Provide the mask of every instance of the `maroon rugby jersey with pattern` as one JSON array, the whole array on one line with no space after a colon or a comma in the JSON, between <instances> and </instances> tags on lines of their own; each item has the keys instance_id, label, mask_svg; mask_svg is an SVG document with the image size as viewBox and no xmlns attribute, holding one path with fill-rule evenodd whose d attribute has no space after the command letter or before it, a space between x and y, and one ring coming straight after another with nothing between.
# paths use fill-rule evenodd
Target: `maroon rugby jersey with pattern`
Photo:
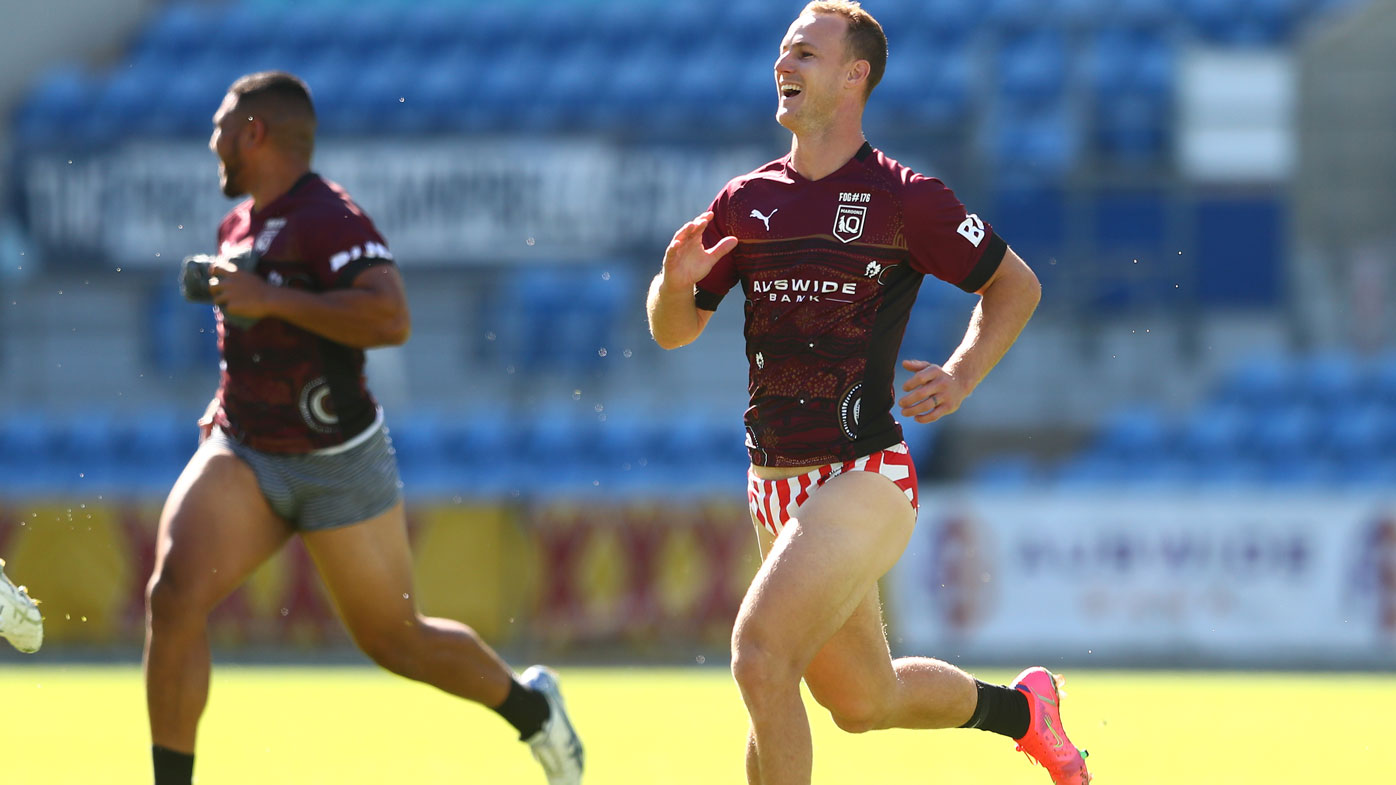
<instances>
[{"instance_id":1,"label":"maroon rugby jersey with pattern","mask_svg":"<svg viewBox=\"0 0 1396 785\"><path fill-rule=\"evenodd\" d=\"M892 417L895 365L908 318L925 273L972 292L982 288L997 268L1007 247L987 223L970 214L942 181L915 173L865 143L849 163L824 178L812 182L795 171L788 155L729 182L708 208L715 214L703 237L708 248L729 234L740 242L698 285L695 302L700 309L715 310L723 296L740 281L744 293L750 403L745 415L749 455L754 465L805 466L852 460L901 442L901 427Z\"/></svg>"},{"instance_id":2,"label":"maroon rugby jersey with pattern","mask_svg":"<svg viewBox=\"0 0 1396 785\"><path fill-rule=\"evenodd\" d=\"M337 342L278 319L264 318L244 328L226 318L217 308L218 344L222 358L216 423L232 437L258 450L275 453L304 453L338 445L361 433L377 419L377 405L364 381L364 351ZM370 220L341 187L309 172L285 194L256 212L250 199L236 206L221 222L218 232L219 255L231 257L252 248L256 260L255 273L275 285L317 292L348 288L359 273L373 265L394 263L385 243Z\"/></svg>"}]
</instances>

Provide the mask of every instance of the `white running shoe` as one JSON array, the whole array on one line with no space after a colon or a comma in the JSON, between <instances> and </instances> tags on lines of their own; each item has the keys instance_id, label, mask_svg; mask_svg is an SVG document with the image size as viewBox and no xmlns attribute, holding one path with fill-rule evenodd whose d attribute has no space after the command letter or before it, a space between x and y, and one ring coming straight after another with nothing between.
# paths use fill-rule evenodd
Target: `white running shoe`
<instances>
[{"instance_id":1,"label":"white running shoe","mask_svg":"<svg viewBox=\"0 0 1396 785\"><path fill-rule=\"evenodd\" d=\"M540 730L527 740L534 758L543 766L549 785L580 785L584 764L584 753L582 744L567 715L555 672L545 666L535 665L530 667L520 675L520 684L543 693L548 703L551 713Z\"/></svg>"},{"instance_id":2,"label":"white running shoe","mask_svg":"<svg viewBox=\"0 0 1396 785\"><path fill-rule=\"evenodd\" d=\"M25 653L34 653L41 647L43 638L42 618L35 601L28 596L26 587L22 586L16 587L3 572L4 560L0 558L0 636L6 639L18 650Z\"/></svg>"}]
</instances>

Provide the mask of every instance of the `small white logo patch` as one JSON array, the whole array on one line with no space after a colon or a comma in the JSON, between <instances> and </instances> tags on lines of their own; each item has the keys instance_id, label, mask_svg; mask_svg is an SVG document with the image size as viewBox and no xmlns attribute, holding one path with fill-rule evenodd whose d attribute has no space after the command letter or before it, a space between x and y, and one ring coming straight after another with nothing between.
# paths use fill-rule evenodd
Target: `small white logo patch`
<instances>
[{"instance_id":1,"label":"small white logo patch","mask_svg":"<svg viewBox=\"0 0 1396 785\"><path fill-rule=\"evenodd\" d=\"M870 261L865 271L865 275L870 278L875 278L881 273L883 266L879 263L875 261Z\"/></svg>"},{"instance_id":2,"label":"small white logo patch","mask_svg":"<svg viewBox=\"0 0 1396 785\"><path fill-rule=\"evenodd\" d=\"M982 220L975 214L971 214L957 227L957 232L966 238L977 248L985 237L986 229Z\"/></svg>"},{"instance_id":3,"label":"small white logo patch","mask_svg":"<svg viewBox=\"0 0 1396 785\"><path fill-rule=\"evenodd\" d=\"M753 209L750 214L750 217L757 218L761 220L767 231L770 231L769 221L779 209L777 208L772 210L769 215L762 215L759 210Z\"/></svg>"},{"instance_id":4,"label":"small white logo patch","mask_svg":"<svg viewBox=\"0 0 1396 785\"><path fill-rule=\"evenodd\" d=\"M329 261L331 272L338 272L349 263L361 258L392 260L394 255L383 245L374 241L361 246L357 245L348 250L340 252L330 257Z\"/></svg>"},{"instance_id":5,"label":"small white logo patch","mask_svg":"<svg viewBox=\"0 0 1396 785\"><path fill-rule=\"evenodd\" d=\"M263 229L259 234L253 247L258 254L266 254L275 238L279 232L287 223L287 219L283 217L267 219Z\"/></svg>"}]
</instances>

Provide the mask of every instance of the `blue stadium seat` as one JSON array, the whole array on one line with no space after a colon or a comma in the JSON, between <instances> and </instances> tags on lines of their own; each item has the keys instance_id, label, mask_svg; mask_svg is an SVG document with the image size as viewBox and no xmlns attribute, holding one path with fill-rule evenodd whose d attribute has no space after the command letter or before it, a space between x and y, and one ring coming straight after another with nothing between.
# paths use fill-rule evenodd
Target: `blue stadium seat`
<instances>
[{"instance_id":1,"label":"blue stadium seat","mask_svg":"<svg viewBox=\"0 0 1396 785\"><path fill-rule=\"evenodd\" d=\"M236 56L264 48L275 38L277 29L281 24L280 11L246 2L234 2L214 11L216 17L211 23L217 34L208 36L201 43L200 49L216 49L222 53ZM161 46L162 54L169 54L168 48Z\"/></svg>"},{"instance_id":2,"label":"blue stadium seat","mask_svg":"<svg viewBox=\"0 0 1396 785\"><path fill-rule=\"evenodd\" d=\"M1252 421L1251 436L1247 448L1260 458L1267 460L1279 460L1294 456L1315 452L1319 442L1321 423L1316 413L1299 400L1273 406L1257 407L1251 410Z\"/></svg>"},{"instance_id":3,"label":"blue stadium seat","mask_svg":"<svg viewBox=\"0 0 1396 785\"><path fill-rule=\"evenodd\" d=\"M158 496L167 493L198 446L198 430L195 423L201 412L175 411L156 409L122 417L116 425L113 440L114 479L128 496Z\"/></svg>"},{"instance_id":4,"label":"blue stadium seat","mask_svg":"<svg viewBox=\"0 0 1396 785\"><path fill-rule=\"evenodd\" d=\"M1230 404L1216 403L1206 405L1194 410L1180 426L1175 447L1177 454L1201 466L1225 465L1238 459L1250 433L1250 421L1247 415L1247 405L1243 403Z\"/></svg>"},{"instance_id":5,"label":"blue stadium seat","mask_svg":"<svg viewBox=\"0 0 1396 785\"><path fill-rule=\"evenodd\" d=\"M995 26L1006 27L1014 29L1024 29L1039 28L1051 20L1051 6L1041 0L990 0L979 5L979 11L983 18Z\"/></svg>"},{"instance_id":6,"label":"blue stadium seat","mask_svg":"<svg viewBox=\"0 0 1396 785\"><path fill-rule=\"evenodd\" d=\"M423 61L420 54L400 47L389 47L380 51L371 68L361 71L352 88L347 93L349 109L357 115L354 125L353 133L366 135L391 134L397 132L415 133L430 130L424 122L429 119L419 108L422 93L417 90L421 78Z\"/></svg>"},{"instance_id":7,"label":"blue stadium seat","mask_svg":"<svg viewBox=\"0 0 1396 785\"><path fill-rule=\"evenodd\" d=\"M1106 161L1126 165L1158 165L1167 160L1172 124L1172 89L1175 76L1175 51L1170 39L1150 29L1109 27L1096 34L1086 54L1086 72L1093 96L1093 143Z\"/></svg>"},{"instance_id":8,"label":"blue stadium seat","mask_svg":"<svg viewBox=\"0 0 1396 785\"><path fill-rule=\"evenodd\" d=\"M367 55L376 60L376 55L387 49L406 47L420 56L431 53L417 48L416 30L409 31L405 9L378 3L369 3L325 12L325 16L334 20L333 39L337 46L346 48L362 57Z\"/></svg>"},{"instance_id":9,"label":"blue stadium seat","mask_svg":"<svg viewBox=\"0 0 1396 785\"><path fill-rule=\"evenodd\" d=\"M523 426L519 446L520 455L531 469L530 488L532 492L546 496L569 495L590 492L602 472L596 467L598 457L594 450L600 428L596 414L579 402L568 408L549 408L532 412Z\"/></svg>"},{"instance_id":10,"label":"blue stadium seat","mask_svg":"<svg viewBox=\"0 0 1396 785\"><path fill-rule=\"evenodd\" d=\"M1058 467L1053 476L1053 483L1061 488L1072 489L1087 489L1113 487L1129 476L1129 468L1117 461L1094 453L1086 453L1068 460Z\"/></svg>"},{"instance_id":11,"label":"blue stadium seat","mask_svg":"<svg viewBox=\"0 0 1396 785\"><path fill-rule=\"evenodd\" d=\"M196 137L205 137L212 132L212 118L232 80L222 60L216 61L210 58L203 58L189 63L170 77L168 87L159 109L174 133Z\"/></svg>"},{"instance_id":12,"label":"blue stadium seat","mask_svg":"<svg viewBox=\"0 0 1396 785\"><path fill-rule=\"evenodd\" d=\"M1103 190L1096 193L1092 206L1092 218L1094 225L1094 243L1098 248L1139 252L1144 250L1161 248L1165 244L1168 231L1168 207L1167 196L1162 190L1153 188Z\"/></svg>"},{"instance_id":13,"label":"blue stadium seat","mask_svg":"<svg viewBox=\"0 0 1396 785\"><path fill-rule=\"evenodd\" d=\"M224 10L220 7L201 3L179 2L169 4L159 11L153 22L146 25L139 35L135 47L137 51L158 51L169 57L188 58L214 44L224 16Z\"/></svg>"},{"instance_id":14,"label":"blue stadium seat","mask_svg":"<svg viewBox=\"0 0 1396 785\"><path fill-rule=\"evenodd\" d=\"M1139 406L1119 410L1110 416L1095 441L1092 450L1096 454L1125 463L1144 461L1164 453L1171 447L1172 436L1169 425L1160 412L1150 407Z\"/></svg>"},{"instance_id":15,"label":"blue stadium seat","mask_svg":"<svg viewBox=\"0 0 1396 785\"><path fill-rule=\"evenodd\" d=\"M1051 0L1042 4L1047 7L1046 14L1047 22L1073 29L1088 28L1098 25L1107 15L1118 0Z\"/></svg>"},{"instance_id":16,"label":"blue stadium seat","mask_svg":"<svg viewBox=\"0 0 1396 785\"><path fill-rule=\"evenodd\" d=\"M1345 466L1377 460L1387 454L1396 454L1396 413L1390 412L1379 403L1371 402L1360 405L1329 409L1322 432L1318 439L1320 451Z\"/></svg>"},{"instance_id":17,"label":"blue stadium seat","mask_svg":"<svg viewBox=\"0 0 1396 785\"><path fill-rule=\"evenodd\" d=\"M595 370L604 360L599 351L605 347L609 352L615 348L610 339L620 304L628 288L619 269L608 271L592 267L567 269L535 267L513 272L504 283L497 321L500 325L501 351L522 368L547 367L576 370Z\"/></svg>"},{"instance_id":18,"label":"blue stadium seat","mask_svg":"<svg viewBox=\"0 0 1396 785\"><path fill-rule=\"evenodd\" d=\"M999 91L1004 98L1016 104L1034 106L1059 101L1068 81L1066 38L1057 30L1035 30L1031 32L1007 36L1001 44L996 57Z\"/></svg>"},{"instance_id":19,"label":"blue stadium seat","mask_svg":"<svg viewBox=\"0 0 1396 785\"><path fill-rule=\"evenodd\" d=\"M298 74L309 87L316 111L318 131L331 136L351 133L358 121L354 107L353 94L358 90L358 81L355 77L355 61L348 53L336 50L324 50L310 56L301 67Z\"/></svg>"},{"instance_id":20,"label":"blue stadium seat","mask_svg":"<svg viewBox=\"0 0 1396 785\"><path fill-rule=\"evenodd\" d=\"M1396 453L1389 449L1383 453L1368 460L1341 461L1333 469L1334 483L1342 487L1389 494L1390 489L1396 485Z\"/></svg>"},{"instance_id":21,"label":"blue stadium seat","mask_svg":"<svg viewBox=\"0 0 1396 785\"><path fill-rule=\"evenodd\" d=\"M480 74L473 97L487 113L490 126L496 129L514 128L523 111L538 99L540 86L546 84L550 75L550 54L541 46L529 43L506 49L494 65Z\"/></svg>"},{"instance_id":22,"label":"blue stadium seat","mask_svg":"<svg viewBox=\"0 0 1396 785\"><path fill-rule=\"evenodd\" d=\"M406 494L434 496L457 492L461 479L447 460L440 435L444 429L441 415L434 412L409 411L390 414L386 424Z\"/></svg>"},{"instance_id":23,"label":"blue stadium seat","mask_svg":"<svg viewBox=\"0 0 1396 785\"><path fill-rule=\"evenodd\" d=\"M1168 99L1135 93L1117 95L1110 100L1097 103L1093 116L1095 146L1105 161L1128 167L1158 166L1167 162L1171 154L1172 110Z\"/></svg>"},{"instance_id":24,"label":"blue stadium seat","mask_svg":"<svg viewBox=\"0 0 1396 785\"><path fill-rule=\"evenodd\" d=\"M1070 105L1065 101L1040 107L1003 106L997 114L991 138L992 154L997 163L1018 177L1043 179L1060 177L1075 165L1080 153L1080 131L1078 122Z\"/></svg>"},{"instance_id":25,"label":"blue stadium seat","mask_svg":"<svg viewBox=\"0 0 1396 785\"><path fill-rule=\"evenodd\" d=\"M95 125L109 129L109 139L161 133L165 130L157 120L156 110L158 92L151 87L164 75L129 65L111 72L91 108L87 120Z\"/></svg>"},{"instance_id":26,"label":"blue stadium seat","mask_svg":"<svg viewBox=\"0 0 1396 785\"><path fill-rule=\"evenodd\" d=\"M1225 375L1216 391L1218 401L1240 407L1266 407L1286 402L1298 389L1294 383L1295 369L1289 357L1280 355L1258 355L1244 361Z\"/></svg>"},{"instance_id":27,"label":"blue stadium seat","mask_svg":"<svg viewBox=\"0 0 1396 785\"><path fill-rule=\"evenodd\" d=\"M907 127L950 127L964 120L969 111L973 56L964 41L951 41L942 46L939 42L901 52L889 60L888 67L867 108L866 123L871 127L895 131Z\"/></svg>"},{"instance_id":28,"label":"blue stadium seat","mask_svg":"<svg viewBox=\"0 0 1396 785\"><path fill-rule=\"evenodd\" d=\"M1127 25L1158 28L1175 19L1177 12L1174 0L1115 0L1110 11L1113 18Z\"/></svg>"},{"instance_id":29,"label":"blue stadium seat","mask_svg":"<svg viewBox=\"0 0 1396 785\"><path fill-rule=\"evenodd\" d=\"M467 131L479 123L473 115L471 98L476 81L475 74L486 64L480 54L464 44L440 49L419 59L411 93L403 107L411 116L407 122L413 132L440 133L455 131Z\"/></svg>"},{"instance_id":30,"label":"blue stadium seat","mask_svg":"<svg viewBox=\"0 0 1396 785\"><path fill-rule=\"evenodd\" d=\"M1271 45L1283 42L1291 34L1294 17L1291 0L1246 0L1242 3L1235 0L1182 0L1181 4L1194 35L1204 40L1231 46Z\"/></svg>"},{"instance_id":31,"label":"blue stadium seat","mask_svg":"<svg viewBox=\"0 0 1396 785\"><path fill-rule=\"evenodd\" d=\"M971 472L968 479L970 483L981 487L1001 490L1022 489L1036 484L1042 480L1041 469L1033 458L1027 455L1014 454L998 456L980 463Z\"/></svg>"},{"instance_id":32,"label":"blue stadium seat","mask_svg":"<svg viewBox=\"0 0 1396 785\"><path fill-rule=\"evenodd\" d=\"M713 36L698 39L690 57L683 58L668 72L673 83L674 98L662 101L650 109L651 122L655 128L666 130L702 129L707 127L714 109L725 115L724 102L731 82L739 78L738 69L748 61L734 59L731 44ZM772 75L772 96L775 89Z\"/></svg>"},{"instance_id":33,"label":"blue stadium seat","mask_svg":"<svg viewBox=\"0 0 1396 785\"><path fill-rule=\"evenodd\" d=\"M400 43L413 48L425 57L438 56L442 50L463 44L475 51L491 51L504 44L504 37L498 34L497 28L501 26L503 10L499 6L487 5L472 7L434 2L410 4L400 11L398 33Z\"/></svg>"},{"instance_id":34,"label":"blue stadium seat","mask_svg":"<svg viewBox=\"0 0 1396 785\"><path fill-rule=\"evenodd\" d=\"M607 86L602 98L611 110L618 129L641 127L652 121L652 109L672 98L672 71L659 65L673 56L663 44L651 42L637 47L619 56L613 54L609 59ZM595 80L597 72L593 71L588 75Z\"/></svg>"},{"instance_id":35,"label":"blue stadium seat","mask_svg":"<svg viewBox=\"0 0 1396 785\"><path fill-rule=\"evenodd\" d=\"M1299 385L1297 391L1314 406L1339 411L1351 408L1362 395L1362 370L1356 357L1350 352L1342 350L1330 350L1316 353L1299 359L1294 372Z\"/></svg>"},{"instance_id":36,"label":"blue stadium seat","mask_svg":"<svg viewBox=\"0 0 1396 785\"><path fill-rule=\"evenodd\" d=\"M963 37L976 31L984 24L983 13L983 3L978 0L926 0L916 4L921 22L933 30L953 35Z\"/></svg>"},{"instance_id":37,"label":"blue stadium seat","mask_svg":"<svg viewBox=\"0 0 1396 785\"><path fill-rule=\"evenodd\" d=\"M11 492L19 493L32 492L28 490L29 483L36 481L44 470L52 461L51 435L48 420L44 415L33 411L22 414L10 413L0 417L0 484Z\"/></svg>"},{"instance_id":38,"label":"blue stadium seat","mask_svg":"<svg viewBox=\"0 0 1396 785\"><path fill-rule=\"evenodd\" d=\"M1390 351L1371 359L1366 386L1369 395L1375 400L1390 408L1391 411L1396 412L1396 351Z\"/></svg>"},{"instance_id":39,"label":"blue stadium seat","mask_svg":"<svg viewBox=\"0 0 1396 785\"><path fill-rule=\"evenodd\" d=\"M95 100L103 86L102 81L76 66L61 66L45 72L16 113L16 134L21 141L30 145L41 145L84 137L89 129L86 120L89 108Z\"/></svg>"},{"instance_id":40,"label":"blue stadium seat","mask_svg":"<svg viewBox=\"0 0 1396 785\"><path fill-rule=\"evenodd\" d=\"M307 53L313 53L335 44L343 30L342 20L344 12L330 13L325 9L306 4L296 4L277 13L277 23L268 30L268 38L282 44Z\"/></svg>"},{"instance_id":41,"label":"blue stadium seat","mask_svg":"<svg viewBox=\"0 0 1396 785\"><path fill-rule=\"evenodd\" d=\"M472 415L464 414L441 417L438 438L443 464L454 478L455 493L472 498L500 497L520 487L519 480L527 471L527 463L521 452L522 429L508 413L478 412Z\"/></svg>"},{"instance_id":42,"label":"blue stadium seat","mask_svg":"<svg viewBox=\"0 0 1396 785\"><path fill-rule=\"evenodd\" d=\"M1057 184L1035 187L1004 187L994 193L987 212L982 213L996 229L1002 228L1004 238L1022 258L1029 262L1047 287L1058 269L1048 261L1064 256L1066 250L1068 222L1067 193Z\"/></svg>"}]
</instances>

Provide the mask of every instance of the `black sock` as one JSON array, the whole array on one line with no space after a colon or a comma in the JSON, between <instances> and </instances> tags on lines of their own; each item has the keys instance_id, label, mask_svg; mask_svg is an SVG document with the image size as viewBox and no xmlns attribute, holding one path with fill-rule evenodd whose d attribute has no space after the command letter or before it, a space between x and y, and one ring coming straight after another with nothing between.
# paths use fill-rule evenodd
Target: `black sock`
<instances>
[{"instance_id":1,"label":"black sock","mask_svg":"<svg viewBox=\"0 0 1396 785\"><path fill-rule=\"evenodd\" d=\"M1016 740L1026 735L1030 722L1030 709L1025 695L1019 690L1005 686L993 685L976 680L977 694L977 705L971 718L961 727L975 728L1000 734Z\"/></svg>"},{"instance_id":2,"label":"black sock","mask_svg":"<svg viewBox=\"0 0 1396 785\"><path fill-rule=\"evenodd\" d=\"M180 752L156 745L152 745L152 753L155 785L191 785L194 765L194 755Z\"/></svg>"},{"instance_id":3,"label":"black sock","mask_svg":"<svg viewBox=\"0 0 1396 785\"><path fill-rule=\"evenodd\" d=\"M550 715L550 708L546 698L542 693L525 687L516 680L512 680L510 690L504 702L493 709L519 731L521 740L527 739L538 732Z\"/></svg>"}]
</instances>

